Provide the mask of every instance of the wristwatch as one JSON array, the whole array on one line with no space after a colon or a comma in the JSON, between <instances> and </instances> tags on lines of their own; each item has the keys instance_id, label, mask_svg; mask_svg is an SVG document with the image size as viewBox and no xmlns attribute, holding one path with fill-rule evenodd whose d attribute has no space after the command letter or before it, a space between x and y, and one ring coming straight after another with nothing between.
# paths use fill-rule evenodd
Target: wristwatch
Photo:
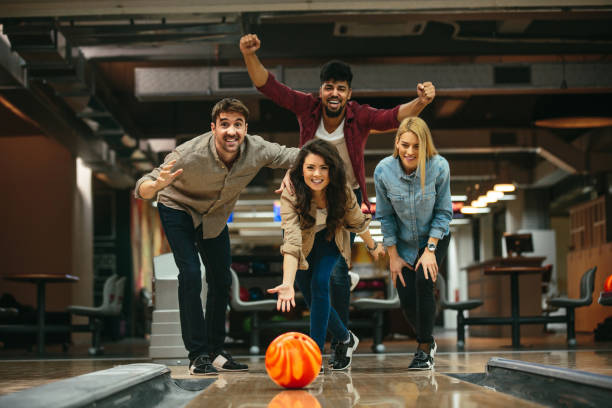
<instances>
[{"instance_id":1,"label":"wristwatch","mask_svg":"<svg viewBox=\"0 0 612 408\"><path fill-rule=\"evenodd\" d=\"M430 252L435 252L436 248L437 247L435 243L429 242L428 241L427 248Z\"/></svg>"}]
</instances>

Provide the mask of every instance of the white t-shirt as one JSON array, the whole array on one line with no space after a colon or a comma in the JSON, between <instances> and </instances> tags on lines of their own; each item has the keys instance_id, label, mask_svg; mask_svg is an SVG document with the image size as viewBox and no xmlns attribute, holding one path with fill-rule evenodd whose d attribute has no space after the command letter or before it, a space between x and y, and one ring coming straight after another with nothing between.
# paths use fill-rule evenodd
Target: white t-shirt
<instances>
[{"instance_id":1,"label":"white t-shirt","mask_svg":"<svg viewBox=\"0 0 612 408\"><path fill-rule=\"evenodd\" d=\"M315 134L315 137L329 142L335 146L344 163L345 170L348 184L353 189L359 188L359 185L355 176L347 148L343 130L344 126L344 119L332 133L328 133L323 124L323 120L322 118Z\"/></svg>"}]
</instances>

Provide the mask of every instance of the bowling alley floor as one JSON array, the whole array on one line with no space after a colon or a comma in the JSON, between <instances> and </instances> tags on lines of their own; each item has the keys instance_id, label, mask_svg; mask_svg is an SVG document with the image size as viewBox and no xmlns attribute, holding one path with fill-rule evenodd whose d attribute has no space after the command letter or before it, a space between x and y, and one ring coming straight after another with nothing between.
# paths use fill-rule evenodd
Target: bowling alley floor
<instances>
[{"instance_id":1,"label":"bowling alley floor","mask_svg":"<svg viewBox=\"0 0 612 408\"><path fill-rule=\"evenodd\" d=\"M410 372L406 370L412 358L414 344L412 340L386 340L387 353L377 355L369 353L371 343L366 338L361 342L349 372L327 372L302 391L286 391L274 384L266 375L263 356L253 357L240 353L239 349L231 350L237 360L249 364L249 372L221 374L186 406L191 407L355 407L468 406L542 406L535 403L467 382L447 374L483 373L489 359L494 357L531 362L612 376L612 343L594 343L592 335L578 335L578 348L567 350L562 335L548 335L524 339L524 347L516 351L509 347L509 339L468 338L466 352L457 352L452 333L439 333L437 339L439 346L434 372ZM120 349L107 347L108 357L91 359L74 351L69 358L63 358L61 353L51 351L48 359L9 356L4 349L0 353L0 395L14 392L54 381L120 365L142 362L154 362L168 365L173 379L195 378L187 374L186 361L172 360L152 361L146 357L146 349L141 349L141 355L136 354L137 347L128 347L131 353L121 356Z\"/></svg>"}]
</instances>

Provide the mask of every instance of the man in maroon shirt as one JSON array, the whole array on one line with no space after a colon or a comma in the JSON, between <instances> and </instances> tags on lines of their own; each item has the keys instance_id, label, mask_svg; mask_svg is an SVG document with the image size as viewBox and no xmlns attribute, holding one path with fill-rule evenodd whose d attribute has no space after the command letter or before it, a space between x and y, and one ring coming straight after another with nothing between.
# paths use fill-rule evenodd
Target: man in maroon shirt
<instances>
[{"instance_id":1,"label":"man in maroon shirt","mask_svg":"<svg viewBox=\"0 0 612 408\"><path fill-rule=\"evenodd\" d=\"M418 83L417 88L417 97L409 102L390 109L377 109L350 100L352 91L351 87L352 75L350 66L340 61L335 60L327 63L322 67L320 76L321 84L318 96L294 90L279 82L275 78L262 64L255 53L262 45L256 34L247 34L240 39L240 47L250 78L259 91L281 106L296 114L300 127L299 147L314 138L324 139L335 145L344 161L348 182L354 190L359 201L361 197L368 207L370 203L366 191L364 153L366 142L371 130L386 131L396 129L404 118L417 115L435 98L435 86L430 82ZM350 282L347 263L341 258L332 274L331 283L332 305L344 323L348 321L350 293ZM286 186L286 177L281 189Z\"/></svg>"}]
</instances>

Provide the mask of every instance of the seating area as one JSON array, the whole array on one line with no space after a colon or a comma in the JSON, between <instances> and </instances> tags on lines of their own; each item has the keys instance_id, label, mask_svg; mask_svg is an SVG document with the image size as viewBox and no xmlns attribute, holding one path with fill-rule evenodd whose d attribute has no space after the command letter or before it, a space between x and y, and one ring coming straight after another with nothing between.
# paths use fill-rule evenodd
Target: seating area
<instances>
[{"instance_id":1,"label":"seating area","mask_svg":"<svg viewBox=\"0 0 612 408\"><path fill-rule=\"evenodd\" d=\"M575 323L575 308L591 305L593 301L593 294L595 287L595 274L598 267L594 267L589 269L582 275L580 283L580 298L558 297L546 300L549 305L556 308L564 308L567 312L563 315L558 315L528 316L518 318L520 324L531 324L564 323L567 327L567 344L571 347L576 346ZM438 280L437 284L440 292L441 304L443 309L457 310L457 346L459 350L463 350L465 346L465 325L503 325L512 324L511 318L497 317L465 317L464 312L474 309L483 305L484 301L480 299L469 299L457 302L452 302L448 300L445 280L442 275L438 275Z\"/></svg>"},{"instance_id":2,"label":"seating area","mask_svg":"<svg viewBox=\"0 0 612 408\"><path fill-rule=\"evenodd\" d=\"M121 312L123 304L126 277L120 277L116 275L112 275L106 279L103 287L102 304L96 307L76 305L70 305L67 309L71 314L79 316L85 316L89 318L89 323L85 325L71 325L71 332L92 332L91 346L88 351L90 355L98 355L103 353L104 349L101 344L101 336L103 325L102 319L106 317L118 316Z\"/></svg>"},{"instance_id":3,"label":"seating area","mask_svg":"<svg viewBox=\"0 0 612 408\"><path fill-rule=\"evenodd\" d=\"M373 331L373 339L372 352L377 353L381 353L385 352L385 347L383 343L383 335L384 313L390 310L396 309L400 307L400 302L399 297L390 279L389 278L386 290L387 294L386 299L368 298L358 298L351 301L351 305L358 311L365 311L371 313L371 319L355 320L351 318L350 323L350 327L371 327Z\"/></svg>"}]
</instances>

